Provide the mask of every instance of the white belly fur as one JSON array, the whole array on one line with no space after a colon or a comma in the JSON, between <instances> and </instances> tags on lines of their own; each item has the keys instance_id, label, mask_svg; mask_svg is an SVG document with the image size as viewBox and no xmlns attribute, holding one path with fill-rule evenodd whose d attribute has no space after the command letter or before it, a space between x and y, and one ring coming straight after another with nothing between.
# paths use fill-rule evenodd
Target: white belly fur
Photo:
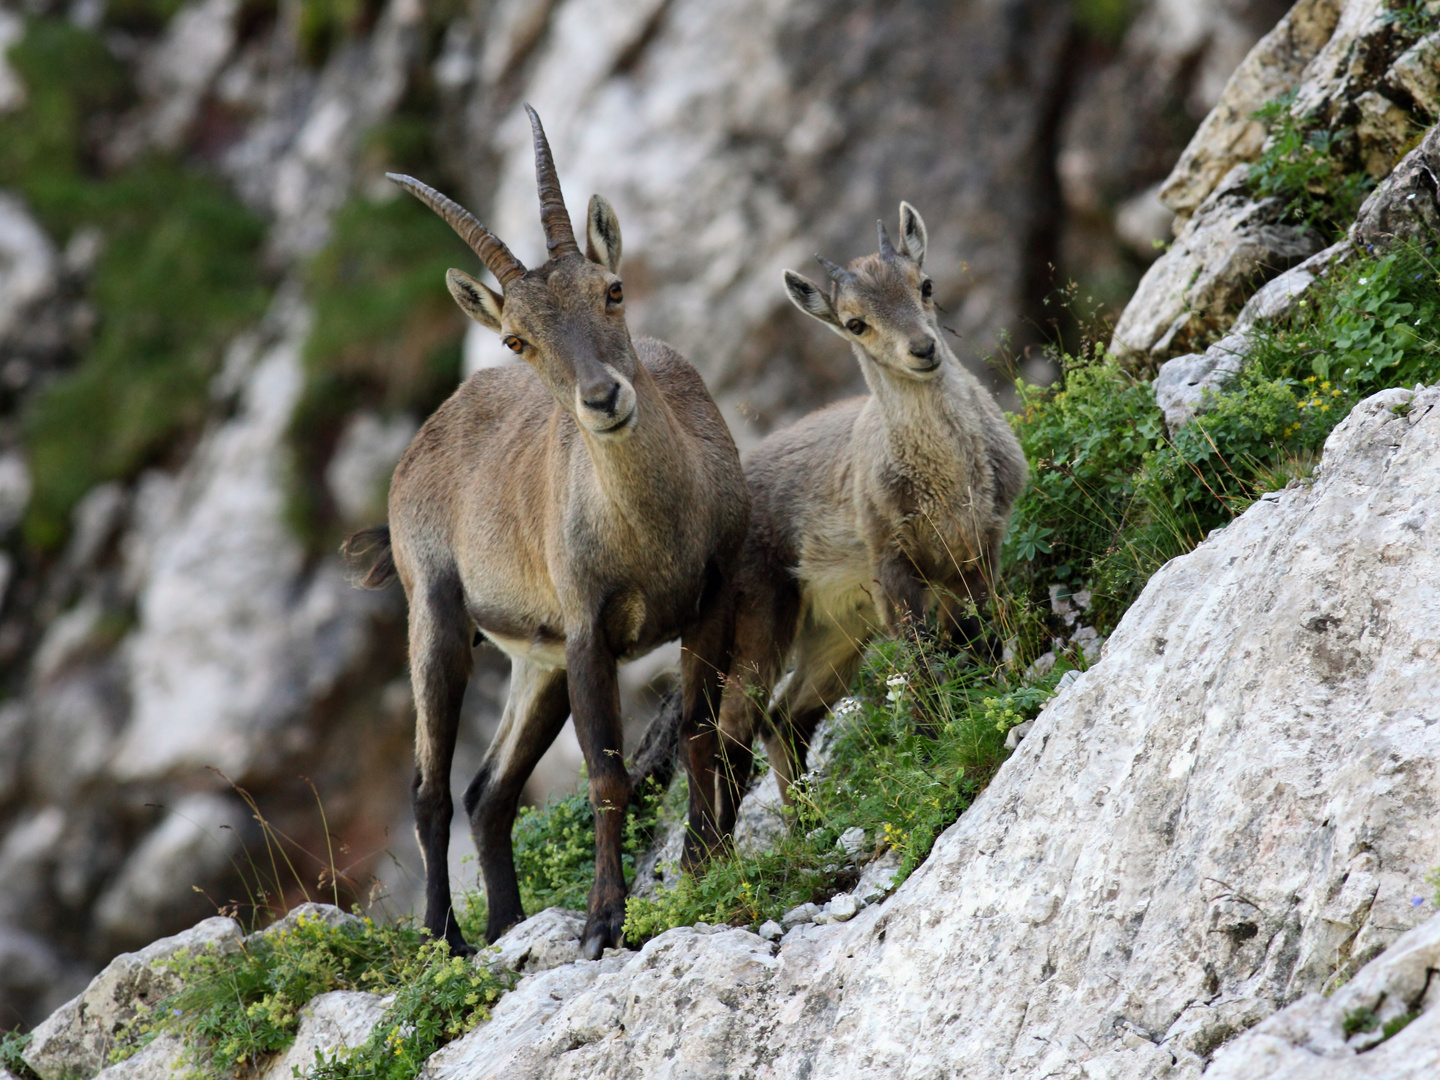
<instances>
[{"instance_id":1,"label":"white belly fur","mask_svg":"<svg viewBox=\"0 0 1440 1080\"><path fill-rule=\"evenodd\" d=\"M535 643L532 639L508 637L482 629L481 633L491 642L513 659L521 659L538 666L553 670L565 669L566 665L565 645L563 641L551 641L543 643Z\"/></svg>"}]
</instances>

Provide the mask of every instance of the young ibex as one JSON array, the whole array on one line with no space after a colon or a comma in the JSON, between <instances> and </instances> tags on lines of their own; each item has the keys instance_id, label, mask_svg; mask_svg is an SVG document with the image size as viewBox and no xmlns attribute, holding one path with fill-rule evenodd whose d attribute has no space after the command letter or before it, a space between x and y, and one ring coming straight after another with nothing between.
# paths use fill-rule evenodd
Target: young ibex
<instances>
[{"instance_id":1,"label":"young ibex","mask_svg":"<svg viewBox=\"0 0 1440 1080\"><path fill-rule=\"evenodd\" d=\"M792 302L850 342L871 394L834 404L765 439L746 459L753 513L737 580L736 645L722 709L723 772L720 829L727 832L751 765L750 746L758 728L784 795L803 766L805 752L817 723L847 688L876 629L913 635L926 615L937 609L943 629L966 642L977 638L976 608L986 601L1013 505L1028 476L1024 453L992 396L955 358L940 335L930 280L922 270L927 235L917 211L900 203L902 250L894 249L881 222L878 254L859 258L846 270L818 256L833 282L829 293L788 269L783 278Z\"/></svg>"},{"instance_id":2,"label":"young ibex","mask_svg":"<svg viewBox=\"0 0 1440 1080\"><path fill-rule=\"evenodd\" d=\"M480 371L468 379L422 426L394 471L387 527L352 536L351 549L378 542L382 551L363 584L378 588L398 573L409 603L410 661L417 713L416 829L426 865L426 928L459 951L468 950L453 916L446 857L452 806L449 781L461 702L471 669L472 636L477 630L512 658L511 688L499 730L464 798L487 892L489 942L523 917L510 836L523 783L571 714L586 762L596 821L596 872L582 944L590 959L623 940L625 888L621 859L622 822L631 791L623 760L617 665L678 636L682 640L682 745L690 772L692 844L714 840L715 724L733 633L732 578L748 521L749 499L734 442L697 372L669 346L628 334L620 277L621 235L614 211L599 195L588 204L586 253L578 248L540 120L529 106L548 262L528 271L503 243L458 204L409 176L390 176L448 222L499 280L503 296L459 269L447 271L447 286L461 308L528 363Z\"/></svg>"}]
</instances>

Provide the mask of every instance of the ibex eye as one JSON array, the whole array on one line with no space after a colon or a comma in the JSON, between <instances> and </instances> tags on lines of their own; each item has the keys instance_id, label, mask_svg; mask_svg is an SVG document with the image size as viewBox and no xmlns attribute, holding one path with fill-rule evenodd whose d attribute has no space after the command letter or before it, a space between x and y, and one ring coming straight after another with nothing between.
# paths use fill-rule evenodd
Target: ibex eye
<instances>
[{"instance_id":1,"label":"ibex eye","mask_svg":"<svg viewBox=\"0 0 1440 1080\"><path fill-rule=\"evenodd\" d=\"M608 294L609 301L613 303L619 303L623 301L623 290L620 282L615 282L609 287Z\"/></svg>"},{"instance_id":2,"label":"ibex eye","mask_svg":"<svg viewBox=\"0 0 1440 1080\"><path fill-rule=\"evenodd\" d=\"M934 288L932 280L927 279L922 283L921 290L922 297L929 298L932 296Z\"/></svg>"},{"instance_id":3,"label":"ibex eye","mask_svg":"<svg viewBox=\"0 0 1440 1080\"><path fill-rule=\"evenodd\" d=\"M503 344L513 352L517 354L523 353L524 343L519 338L512 335L505 338Z\"/></svg>"},{"instance_id":4,"label":"ibex eye","mask_svg":"<svg viewBox=\"0 0 1440 1080\"><path fill-rule=\"evenodd\" d=\"M853 334L857 335L861 334L867 329L867 325L861 320L857 318L849 320L846 324L846 328Z\"/></svg>"}]
</instances>

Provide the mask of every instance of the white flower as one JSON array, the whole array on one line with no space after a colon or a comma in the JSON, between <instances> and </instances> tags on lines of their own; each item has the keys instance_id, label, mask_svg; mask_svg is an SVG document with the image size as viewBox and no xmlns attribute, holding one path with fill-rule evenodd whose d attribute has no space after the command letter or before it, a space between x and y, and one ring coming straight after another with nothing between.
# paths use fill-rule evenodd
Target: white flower
<instances>
[{"instance_id":1,"label":"white flower","mask_svg":"<svg viewBox=\"0 0 1440 1080\"><path fill-rule=\"evenodd\" d=\"M1368 283L1368 279L1363 277L1359 279L1359 284L1364 285Z\"/></svg>"}]
</instances>

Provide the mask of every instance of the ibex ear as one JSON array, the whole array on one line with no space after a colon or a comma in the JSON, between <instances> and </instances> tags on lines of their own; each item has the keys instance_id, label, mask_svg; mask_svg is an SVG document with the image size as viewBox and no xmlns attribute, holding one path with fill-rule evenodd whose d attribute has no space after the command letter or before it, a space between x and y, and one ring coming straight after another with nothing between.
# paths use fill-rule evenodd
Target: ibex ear
<instances>
[{"instance_id":1,"label":"ibex ear","mask_svg":"<svg viewBox=\"0 0 1440 1080\"><path fill-rule=\"evenodd\" d=\"M915 209L908 202L902 201L900 205L900 216L902 243L907 253L917 265L922 265L927 244L927 231L923 220Z\"/></svg>"},{"instance_id":2,"label":"ibex ear","mask_svg":"<svg viewBox=\"0 0 1440 1080\"><path fill-rule=\"evenodd\" d=\"M621 235L617 217L609 202L599 195L592 195L587 214L587 258L608 268L611 273L617 273L621 256Z\"/></svg>"},{"instance_id":3,"label":"ibex ear","mask_svg":"<svg viewBox=\"0 0 1440 1080\"><path fill-rule=\"evenodd\" d=\"M446 271L446 284L452 296L463 311L476 322L498 333L501 328L501 314L503 306L503 297L497 294L484 284L463 271L452 268Z\"/></svg>"},{"instance_id":4,"label":"ibex ear","mask_svg":"<svg viewBox=\"0 0 1440 1080\"><path fill-rule=\"evenodd\" d=\"M830 301L821 288L809 280L788 268L783 274L786 289L790 299L800 310L824 323L836 333L845 336L838 317Z\"/></svg>"}]
</instances>

